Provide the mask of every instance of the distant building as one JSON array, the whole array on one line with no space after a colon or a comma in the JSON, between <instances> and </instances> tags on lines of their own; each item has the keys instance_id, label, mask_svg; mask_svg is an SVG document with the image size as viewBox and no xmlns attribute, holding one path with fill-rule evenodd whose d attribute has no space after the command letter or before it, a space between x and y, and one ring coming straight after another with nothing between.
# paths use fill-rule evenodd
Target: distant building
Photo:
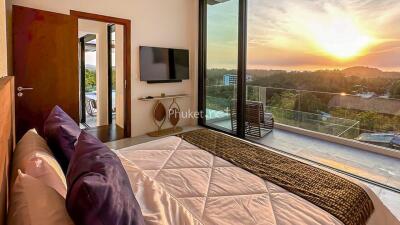
<instances>
[{"instance_id":1,"label":"distant building","mask_svg":"<svg viewBox=\"0 0 400 225\"><path fill-rule=\"evenodd\" d=\"M223 82L225 86L232 85L236 85L237 83L237 75L235 74L225 74L223 78ZM252 81L252 76L247 74L246 77L246 81L248 82Z\"/></svg>"}]
</instances>

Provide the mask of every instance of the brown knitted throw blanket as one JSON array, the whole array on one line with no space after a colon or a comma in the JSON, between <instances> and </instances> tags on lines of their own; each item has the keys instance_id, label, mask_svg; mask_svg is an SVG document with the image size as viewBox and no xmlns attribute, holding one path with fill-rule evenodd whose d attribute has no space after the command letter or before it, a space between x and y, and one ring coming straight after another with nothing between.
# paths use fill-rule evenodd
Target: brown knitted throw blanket
<instances>
[{"instance_id":1,"label":"brown knitted throw blanket","mask_svg":"<svg viewBox=\"0 0 400 225\"><path fill-rule=\"evenodd\" d=\"M346 225L365 225L368 219L374 210L374 205L368 195L363 188L346 179L334 174L288 157L224 134L206 129L200 129L177 135L178 137L231 163L281 187L305 199L328 212L340 220Z\"/></svg>"}]
</instances>

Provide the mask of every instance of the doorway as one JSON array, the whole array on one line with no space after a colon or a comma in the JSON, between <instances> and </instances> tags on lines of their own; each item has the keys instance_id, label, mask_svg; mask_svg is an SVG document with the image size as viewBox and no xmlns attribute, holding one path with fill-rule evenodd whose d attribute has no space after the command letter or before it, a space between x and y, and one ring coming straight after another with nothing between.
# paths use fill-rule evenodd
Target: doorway
<instances>
[{"instance_id":1,"label":"doorway","mask_svg":"<svg viewBox=\"0 0 400 225\"><path fill-rule=\"evenodd\" d=\"M74 11L70 14L78 19L78 28L79 52L78 50L79 62L80 108L80 124L81 128L94 135L104 142L115 141L126 137L130 137L130 43L130 21L116 18Z\"/></svg>"},{"instance_id":2,"label":"doorway","mask_svg":"<svg viewBox=\"0 0 400 225\"><path fill-rule=\"evenodd\" d=\"M81 129L97 127L97 110L96 93L97 88L96 81L97 81L96 74L97 63L96 38L96 34L87 34L85 33L80 35L79 42L80 46L80 88L80 125Z\"/></svg>"},{"instance_id":3,"label":"doorway","mask_svg":"<svg viewBox=\"0 0 400 225\"><path fill-rule=\"evenodd\" d=\"M51 12L19 6L13 6L13 67L15 78L16 92L15 107L16 137L18 141L27 130L34 128L43 135L43 123L53 106L58 105L78 123L84 123L89 124L86 112L86 97L90 91L97 90L92 95L91 108L93 109L90 113L96 116L91 125L84 128L105 142L131 136L131 99L130 95L131 89L131 24L130 20L111 17L75 11L71 11L69 15ZM101 42L106 45L106 49L111 48L110 52L116 52L115 56L106 54L103 58L101 63L95 62L96 69L92 71L92 83L86 87L81 85L89 81L90 75L86 76L86 62L80 63L84 66L80 67L78 58L86 60L86 47L93 47L99 44L100 39L96 32L80 33L78 27L78 22L82 19L106 23L106 41ZM97 77L100 72L97 67L105 65L102 80ZM108 68L108 60L111 60L111 68ZM110 41L107 41L107 34L111 35ZM115 29L108 25L116 25ZM118 45L118 37L122 44ZM116 35L120 29L120 35ZM98 106L101 101L102 107ZM101 118L96 115L101 114Z\"/></svg>"}]
</instances>

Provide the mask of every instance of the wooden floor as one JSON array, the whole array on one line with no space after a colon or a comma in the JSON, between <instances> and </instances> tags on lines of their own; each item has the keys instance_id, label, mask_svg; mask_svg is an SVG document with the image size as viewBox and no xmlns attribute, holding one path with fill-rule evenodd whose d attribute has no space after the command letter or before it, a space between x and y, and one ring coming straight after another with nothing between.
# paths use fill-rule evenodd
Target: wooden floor
<instances>
[{"instance_id":1,"label":"wooden floor","mask_svg":"<svg viewBox=\"0 0 400 225\"><path fill-rule=\"evenodd\" d=\"M105 144L111 149L116 150L117 150L136 145L148 142L157 140L178 134L198 129L202 129L204 127L196 126L185 126L182 131L172 134L165 136L157 137L153 137L146 135L139 136L126 138L116 141L112 141Z\"/></svg>"},{"instance_id":2,"label":"wooden floor","mask_svg":"<svg viewBox=\"0 0 400 225\"><path fill-rule=\"evenodd\" d=\"M119 140L125 138L124 133L124 129L116 125L106 125L104 126L94 127L85 129L85 131L91 134L96 137L103 142L107 142Z\"/></svg>"}]
</instances>

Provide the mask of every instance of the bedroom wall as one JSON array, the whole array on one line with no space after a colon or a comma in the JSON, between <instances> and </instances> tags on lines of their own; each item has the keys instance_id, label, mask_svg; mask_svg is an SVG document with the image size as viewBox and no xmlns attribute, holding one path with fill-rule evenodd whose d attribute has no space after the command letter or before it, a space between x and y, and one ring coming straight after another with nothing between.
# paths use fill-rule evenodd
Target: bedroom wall
<instances>
[{"instance_id":1,"label":"bedroom wall","mask_svg":"<svg viewBox=\"0 0 400 225\"><path fill-rule=\"evenodd\" d=\"M124 49L124 30L123 26L119 25L115 25L115 60L116 82L116 94L115 98L116 114L116 123L119 127L124 128L124 73L124 57L123 59L124 53L123 55Z\"/></svg>"},{"instance_id":2,"label":"bedroom wall","mask_svg":"<svg viewBox=\"0 0 400 225\"><path fill-rule=\"evenodd\" d=\"M66 0L62 1L56 0L13 0L13 4L45 10L68 14L70 10L76 10L130 19L132 23L132 89L132 136L138 136L155 130L151 115L153 106L152 102L143 102L138 100L139 97L151 95L160 95L161 93L172 94L190 94L189 98L177 100L181 107L182 111L197 111L197 48L198 4L198 0L116 0L112 1L106 0L89 1L75 0ZM165 84L149 84L140 81L139 75L139 46L149 46L178 48L190 49L190 61L191 65L190 74L190 79L181 83ZM194 119L184 119L180 125L192 125L198 122ZM168 107L171 102L166 102L164 106Z\"/></svg>"}]
</instances>

